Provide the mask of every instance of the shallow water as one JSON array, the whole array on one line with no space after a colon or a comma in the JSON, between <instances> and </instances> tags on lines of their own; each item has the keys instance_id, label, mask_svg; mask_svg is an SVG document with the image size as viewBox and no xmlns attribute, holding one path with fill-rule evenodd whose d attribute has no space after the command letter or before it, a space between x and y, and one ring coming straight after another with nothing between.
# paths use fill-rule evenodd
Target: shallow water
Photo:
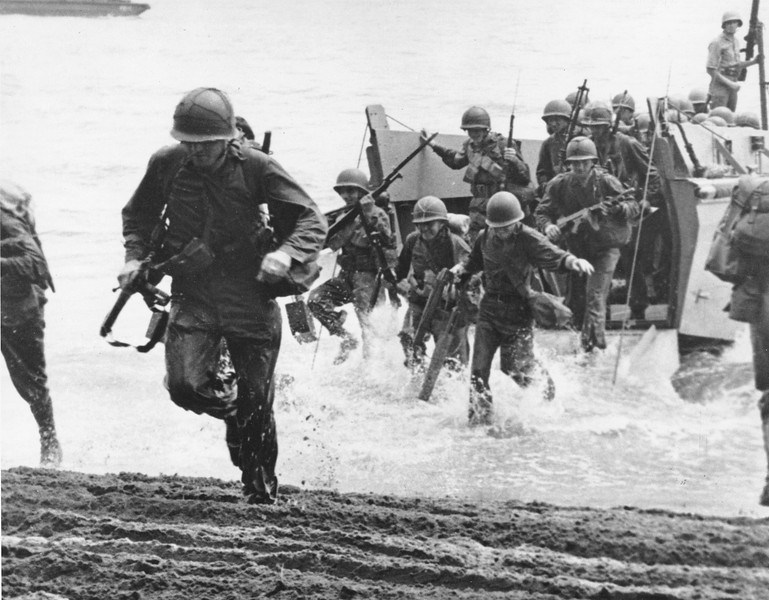
<instances>
[{"instance_id":1,"label":"shallow water","mask_svg":"<svg viewBox=\"0 0 769 600\"><path fill-rule=\"evenodd\" d=\"M505 132L512 104L516 107L516 136L542 137L541 109L550 98L563 97L588 77L592 98L607 98L627 88L640 104L645 96L686 92L705 83L704 62L707 43L718 31L722 2L574 2L493 1L479 6L443 1L372 3L345 1L276 3L240 0L217 4L195 0L156 0L142 17L100 19L0 16L0 174L26 186L36 198L39 227L58 289L48 303L47 349L52 390L65 453L65 468L95 472L132 471L237 477L227 460L221 424L183 412L170 403L162 387L162 349L146 355L107 346L95 332L114 297L109 293L122 262L119 212L140 179L152 151L169 142L172 109L186 90L206 84L229 90L237 111L247 117L256 132L272 129L274 154L323 206L336 202L331 186L339 170L358 163L367 104L382 103L389 114L409 126L455 133L462 110L475 103L488 107L494 127ZM766 468L745 339L716 362L696 355L684 363L678 390L653 378L611 384L617 347L616 337L605 354L590 362L553 350L548 336L540 336L539 351L559 386L555 402L544 405L496 372L492 379L498 418L492 431L466 427L467 380L461 376L439 380L432 405L415 400L417 388L401 365L396 317L382 315L380 353L367 363L357 355L346 366L331 368L337 342L323 336L312 368L314 346L301 346L286 332L279 368L285 383L277 397L281 480L298 485L384 493L538 500L567 504L661 507L705 513L767 515L755 503ZM2 467L37 462L31 416L2 372ZM740 98L740 108L758 110L754 69ZM673 357L659 356L662 371Z\"/></svg>"}]
</instances>

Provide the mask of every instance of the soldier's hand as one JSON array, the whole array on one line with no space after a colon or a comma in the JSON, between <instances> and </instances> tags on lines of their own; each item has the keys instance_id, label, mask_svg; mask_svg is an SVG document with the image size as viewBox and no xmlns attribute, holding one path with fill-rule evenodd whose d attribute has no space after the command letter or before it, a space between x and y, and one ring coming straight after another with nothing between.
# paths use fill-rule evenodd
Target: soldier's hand
<instances>
[{"instance_id":1,"label":"soldier's hand","mask_svg":"<svg viewBox=\"0 0 769 600\"><path fill-rule=\"evenodd\" d=\"M291 265L291 258L287 253L277 250L266 254L262 261L261 268L256 280L268 283L274 283L285 278L288 274L289 269Z\"/></svg>"},{"instance_id":2,"label":"soldier's hand","mask_svg":"<svg viewBox=\"0 0 769 600\"><path fill-rule=\"evenodd\" d=\"M573 271L586 275L590 275L595 271L591 263L584 259L575 258L571 263L569 268Z\"/></svg>"},{"instance_id":3,"label":"soldier's hand","mask_svg":"<svg viewBox=\"0 0 769 600\"><path fill-rule=\"evenodd\" d=\"M131 291L135 286L137 284L143 270L143 263L138 260L128 260L125 264L117 277L121 290Z\"/></svg>"},{"instance_id":4,"label":"soldier's hand","mask_svg":"<svg viewBox=\"0 0 769 600\"><path fill-rule=\"evenodd\" d=\"M547 225L544 229L545 234L551 241L555 242L560 238L561 234L559 227L553 223Z\"/></svg>"},{"instance_id":5,"label":"soldier's hand","mask_svg":"<svg viewBox=\"0 0 769 600\"><path fill-rule=\"evenodd\" d=\"M367 194L359 200L360 206L362 211L367 217L371 215L375 207L375 203L372 194Z\"/></svg>"},{"instance_id":6,"label":"soldier's hand","mask_svg":"<svg viewBox=\"0 0 769 600\"><path fill-rule=\"evenodd\" d=\"M505 148L504 153L504 159L510 161L516 160L519 158L516 149L511 147L512 148Z\"/></svg>"},{"instance_id":7,"label":"soldier's hand","mask_svg":"<svg viewBox=\"0 0 769 600\"><path fill-rule=\"evenodd\" d=\"M450 271L455 277L459 278L463 276L466 272L466 270L463 264L462 263L458 263L458 264L451 268Z\"/></svg>"},{"instance_id":8,"label":"soldier's hand","mask_svg":"<svg viewBox=\"0 0 769 600\"><path fill-rule=\"evenodd\" d=\"M407 296L411 288L411 286L408 280L405 279L398 282L396 286L397 292L403 296Z\"/></svg>"},{"instance_id":9,"label":"soldier's hand","mask_svg":"<svg viewBox=\"0 0 769 600\"><path fill-rule=\"evenodd\" d=\"M432 134L425 129L423 127L420 132L421 139L422 141L426 141ZM434 145L433 141L430 141L428 145L433 149Z\"/></svg>"}]
</instances>

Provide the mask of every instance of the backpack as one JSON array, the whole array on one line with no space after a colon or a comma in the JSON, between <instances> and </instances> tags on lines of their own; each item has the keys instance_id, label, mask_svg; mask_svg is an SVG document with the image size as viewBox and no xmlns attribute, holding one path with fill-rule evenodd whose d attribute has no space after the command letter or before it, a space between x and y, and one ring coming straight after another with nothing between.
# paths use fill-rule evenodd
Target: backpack
<instances>
[{"instance_id":1,"label":"backpack","mask_svg":"<svg viewBox=\"0 0 769 600\"><path fill-rule=\"evenodd\" d=\"M740 179L740 193L747 195L743 214L734 227L733 239L736 247L744 255L765 259L769 258L769 178L754 176L747 176L743 185L743 178Z\"/></svg>"},{"instance_id":2,"label":"backpack","mask_svg":"<svg viewBox=\"0 0 769 600\"><path fill-rule=\"evenodd\" d=\"M747 202L746 194L742 191L739 185L733 189L730 201L715 231L712 243L705 264L705 270L713 274L723 281L736 284L741 282L746 276L745 270L741 255L733 239L733 233L738 221L742 216Z\"/></svg>"}]
</instances>

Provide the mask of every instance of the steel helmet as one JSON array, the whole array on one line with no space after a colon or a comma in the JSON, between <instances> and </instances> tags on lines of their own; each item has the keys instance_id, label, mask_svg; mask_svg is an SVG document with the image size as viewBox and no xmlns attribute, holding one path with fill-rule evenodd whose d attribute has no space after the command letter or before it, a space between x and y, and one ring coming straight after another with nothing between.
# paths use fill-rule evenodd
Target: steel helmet
<instances>
[{"instance_id":1,"label":"steel helmet","mask_svg":"<svg viewBox=\"0 0 769 600\"><path fill-rule=\"evenodd\" d=\"M689 119L685 115L678 110L674 108L670 108L665 111L665 119L670 123L680 123L685 122Z\"/></svg>"},{"instance_id":2,"label":"steel helmet","mask_svg":"<svg viewBox=\"0 0 769 600\"><path fill-rule=\"evenodd\" d=\"M621 93L614 96L612 100L612 108L616 110L621 107L627 108L631 110L631 111L635 111L635 102L633 98L629 94L625 93Z\"/></svg>"},{"instance_id":3,"label":"steel helmet","mask_svg":"<svg viewBox=\"0 0 769 600\"><path fill-rule=\"evenodd\" d=\"M562 117L569 120L571 116L571 105L565 100L557 99L549 101L544 108L542 118L544 120L550 117Z\"/></svg>"},{"instance_id":4,"label":"steel helmet","mask_svg":"<svg viewBox=\"0 0 769 600\"><path fill-rule=\"evenodd\" d=\"M494 228L504 227L522 220L524 216L519 200L512 193L504 191L500 191L491 196L488 202L486 210L486 223L489 227Z\"/></svg>"},{"instance_id":5,"label":"steel helmet","mask_svg":"<svg viewBox=\"0 0 769 600\"><path fill-rule=\"evenodd\" d=\"M703 122L707 120L708 118L707 114L703 113L696 113L692 118L692 123L698 124Z\"/></svg>"},{"instance_id":6,"label":"steel helmet","mask_svg":"<svg viewBox=\"0 0 769 600\"><path fill-rule=\"evenodd\" d=\"M566 96L565 101L569 103L569 105L573 107L577 97L578 92L571 92ZM583 93L581 103L581 107L585 106L587 102L587 95Z\"/></svg>"},{"instance_id":7,"label":"steel helmet","mask_svg":"<svg viewBox=\"0 0 769 600\"><path fill-rule=\"evenodd\" d=\"M336 183L333 188L338 194L342 188L349 187L357 188L365 193L369 193L368 184L368 176L360 170L356 168L351 168L341 171L338 176Z\"/></svg>"},{"instance_id":8,"label":"steel helmet","mask_svg":"<svg viewBox=\"0 0 769 600\"><path fill-rule=\"evenodd\" d=\"M597 160L597 150L595 144L590 138L583 136L576 136L567 144L565 161L586 160Z\"/></svg>"},{"instance_id":9,"label":"steel helmet","mask_svg":"<svg viewBox=\"0 0 769 600\"><path fill-rule=\"evenodd\" d=\"M218 89L201 87L188 92L178 104L175 110L173 120L174 124L171 133L172 137L183 142L203 142L219 140L227 140L237 137L238 133L235 126L235 119L232 105L226 94Z\"/></svg>"},{"instance_id":10,"label":"steel helmet","mask_svg":"<svg viewBox=\"0 0 769 600\"><path fill-rule=\"evenodd\" d=\"M650 117L648 113L641 113L635 116L635 126L637 131L641 132L645 132L649 130L651 123Z\"/></svg>"},{"instance_id":11,"label":"steel helmet","mask_svg":"<svg viewBox=\"0 0 769 600\"><path fill-rule=\"evenodd\" d=\"M611 125L613 117L612 109L604 102L600 101L591 101L585 108L585 115L582 124L587 126L600 125Z\"/></svg>"},{"instance_id":12,"label":"steel helmet","mask_svg":"<svg viewBox=\"0 0 769 600\"><path fill-rule=\"evenodd\" d=\"M472 106L463 113L460 127L462 130L475 129L490 129L490 118L488 112L481 107L476 106Z\"/></svg>"},{"instance_id":13,"label":"steel helmet","mask_svg":"<svg viewBox=\"0 0 769 600\"><path fill-rule=\"evenodd\" d=\"M726 11L722 17L722 28L728 23L733 21L737 21L740 27L744 24L739 13L735 11Z\"/></svg>"},{"instance_id":14,"label":"steel helmet","mask_svg":"<svg viewBox=\"0 0 769 600\"><path fill-rule=\"evenodd\" d=\"M740 112L735 115L735 126L749 127L757 129L761 128L758 116L754 113L745 111L747 112Z\"/></svg>"},{"instance_id":15,"label":"steel helmet","mask_svg":"<svg viewBox=\"0 0 769 600\"><path fill-rule=\"evenodd\" d=\"M728 127L728 123L721 117L717 115L713 115L707 117L702 123L708 123L716 126L723 127Z\"/></svg>"},{"instance_id":16,"label":"steel helmet","mask_svg":"<svg viewBox=\"0 0 769 600\"><path fill-rule=\"evenodd\" d=\"M689 93L688 98L692 104L705 104L707 100L707 92L701 89L695 88Z\"/></svg>"},{"instance_id":17,"label":"steel helmet","mask_svg":"<svg viewBox=\"0 0 769 600\"><path fill-rule=\"evenodd\" d=\"M690 118L695 114L695 110L692 102L685 98L681 98L679 106L679 110Z\"/></svg>"},{"instance_id":18,"label":"steel helmet","mask_svg":"<svg viewBox=\"0 0 769 600\"><path fill-rule=\"evenodd\" d=\"M721 117L725 121L727 126L733 126L735 120L733 111L731 111L728 107L720 106L721 107L716 107L710 110L708 114L708 118L716 116Z\"/></svg>"},{"instance_id":19,"label":"steel helmet","mask_svg":"<svg viewBox=\"0 0 769 600\"><path fill-rule=\"evenodd\" d=\"M412 222L416 224L421 223L425 223L439 220L448 222L448 214L446 206L441 199L435 196L425 196L417 201L413 209L412 216Z\"/></svg>"}]
</instances>

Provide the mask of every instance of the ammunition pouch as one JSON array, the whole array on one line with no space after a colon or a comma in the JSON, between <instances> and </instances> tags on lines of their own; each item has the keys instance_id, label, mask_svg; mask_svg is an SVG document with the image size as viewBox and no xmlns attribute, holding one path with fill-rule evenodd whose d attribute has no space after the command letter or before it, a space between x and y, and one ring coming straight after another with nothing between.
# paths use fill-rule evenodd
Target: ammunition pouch
<instances>
[{"instance_id":1,"label":"ammunition pouch","mask_svg":"<svg viewBox=\"0 0 769 600\"><path fill-rule=\"evenodd\" d=\"M179 276L186 277L200 273L210 267L214 261L214 254L205 242L201 239L196 237L189 241L180 252L161 264L157 266L157 269L173 277Z\"/></svg>"}]
</instances>

